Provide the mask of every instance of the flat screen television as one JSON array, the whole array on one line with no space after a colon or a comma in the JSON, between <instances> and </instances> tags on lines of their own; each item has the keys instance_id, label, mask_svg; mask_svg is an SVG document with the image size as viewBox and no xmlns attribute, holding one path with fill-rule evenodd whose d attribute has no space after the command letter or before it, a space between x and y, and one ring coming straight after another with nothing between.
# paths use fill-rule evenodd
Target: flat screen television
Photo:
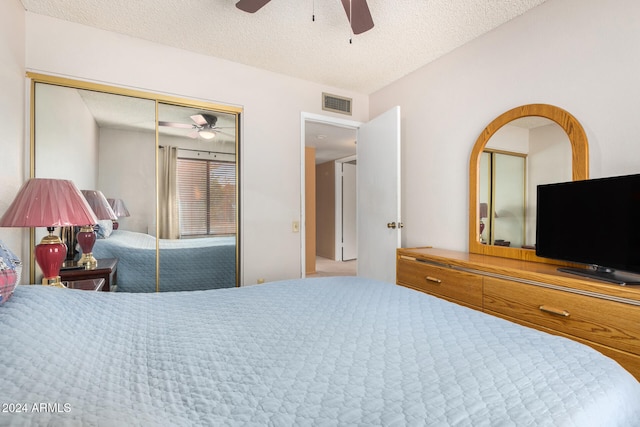
<instances>
[{"instance_id":1,"label":"flat screen television","mask_svg":"<svg viewBox=\"0 0 640 427\"><path fill-rule=\"evenodd\" d=\"M537 186L536 239L536 256L582 264L585 268L575 267L564 267L559 270L622 285L640 285L640 174L542 185Z\"/></svg>"}]
</instances>

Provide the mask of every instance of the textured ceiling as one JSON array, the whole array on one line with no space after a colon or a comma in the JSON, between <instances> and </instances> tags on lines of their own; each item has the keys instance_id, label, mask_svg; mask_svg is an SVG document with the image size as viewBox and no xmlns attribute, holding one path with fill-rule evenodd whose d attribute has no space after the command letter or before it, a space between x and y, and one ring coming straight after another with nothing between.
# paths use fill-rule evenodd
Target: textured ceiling
<instances>
[{"instance_id":1,"label":"textured ceiling","mask_svg":"<svg viewBox=\"0 0 640 427\"><path fill-rule=\"evenodd\" d=\"M205 54L360 93L369 94L408 74L444 54L540 4L546 0L367 0L375 26L372 30L353 37L340 0L273 0L255 14L244 13L235 7L236 0L21 0L27 11L50 16Z\"/></svg>"},{"instance_id":2,"label":"textured ceiling","mask_svg":"<svg viewBox=\"0 0 640 427\"><path fill-rule=\"evenodd\" d=\"M356 154L356 130L317 122L306 121L305 126L305 146L316 148L315 159L317 164L353 156Z\"/></svg>"},{"instance_id":3,"label":"textured ceiling","mask_svg":"<svg viewBox=\"0 0 640 427\"><path fill-rule=\"evenodd\" d=\"M546 0L367 0L375 25L372 30L356 36L351 36L348 22L340 0L273 0L255 14L243 12L236 8L233 0L20 0L28 11L132 36L187 50L209 55L351 91L370 94L490 30L540 4ZM351 155L355 152L354 131L317 123L306 123L306 144L317 148L317 162L321 162ZM138 108L127 109L124 105L114 109L111 103L85 95L85 100L101 126L120 127L125 123L137 123L143 121L137 115ZM182 117L172 117L170 121L189 122L188 114L183 112ZM162 128L162 132L185 133L182 129ZM114 110L122 113L117 117L111 117Z\"/></svg>"}]
</instances>

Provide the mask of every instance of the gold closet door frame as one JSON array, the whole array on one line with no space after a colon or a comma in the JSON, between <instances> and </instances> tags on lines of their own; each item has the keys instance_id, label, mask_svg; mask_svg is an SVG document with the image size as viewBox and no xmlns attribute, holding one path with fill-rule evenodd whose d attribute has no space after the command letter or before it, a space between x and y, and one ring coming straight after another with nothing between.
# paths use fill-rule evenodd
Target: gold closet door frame
<instances>
[{"instance_id":1,"label":"gold closet door frame","mask_svg":"<svg viewBox=\"0 0 640 427\"><path fill-rule=\"evenodd\" d=\"M517 157L523 159L523 204L522 208L523 214L523 218L526 218L526 208L528 196L527 193L527 161L528 155L523 153L514 152L496 149L485 148L483 152L489 154L490 186L490 196L489 225L489 241L486 243L493 246L495 238L494 234L495 230L495 209L496 187L496 155L503 155ZM523 234L522 239L523 243L526 243L526 222L524 220L522 234Z\"/></svg>"},{"instance_id":2,"label":"gold closet door frame","mask_svg":"<svg viewBox=\"0 0 640 427\"><path fill-rule=\"evenodd\" d=\"M240 117L243 111L242 107L185 98L158 93L149 92L131 88L107 85L105 84L37 73L27 72L25 76L29 79L30 97L29 153L30 157L29 166L29 178L35 178L35 86L39 83L125 96L155 101L155 165L156 219L159 217L158 171L159 159L159 140L158 107L160 103L184 107L199 108L231 114L235 116L236 196L236 204L238 208L236 212L236 287L240 285L240 223L239 219L241 210L240 199L241 184L239 159ZM160 275L159 271L159 239L156 239L156 292L159 292ZM35 283L35 264L34 251L30 249L30 283ZM35 228L30 228L29 244L31 249L35 247ZM158 221L156 220L156 236L158 235Z\"/></svg>"}]
</instances>

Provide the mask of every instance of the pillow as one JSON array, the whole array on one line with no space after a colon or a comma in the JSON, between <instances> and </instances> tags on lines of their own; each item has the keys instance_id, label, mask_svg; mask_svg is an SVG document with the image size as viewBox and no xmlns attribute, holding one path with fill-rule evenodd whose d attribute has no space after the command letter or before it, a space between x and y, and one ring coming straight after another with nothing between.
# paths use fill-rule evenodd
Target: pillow
<instances>
[{"instance_id":1,"label":"pillow","mask_svg":"<svg viewBox=\"0 0 640 427\"><path fill-rule=\"evenodd\" d=\"M22 265L19 259L14 253L4 246L1 240L0 243L0 305L7 301L12 295L19 280L22 267Z\"/></svg>"},{"instance_id":2,"label":"pillow","mask_svg":"<svg viewBox=\"0 0 640 427\"><path fill-rule=\"evenodd\" d=\"M110 220L99 220L97 226L96 230L97 238L104 239L108 238L112 233L113 231L113 222Z\"/></svg>"}]
</instances>

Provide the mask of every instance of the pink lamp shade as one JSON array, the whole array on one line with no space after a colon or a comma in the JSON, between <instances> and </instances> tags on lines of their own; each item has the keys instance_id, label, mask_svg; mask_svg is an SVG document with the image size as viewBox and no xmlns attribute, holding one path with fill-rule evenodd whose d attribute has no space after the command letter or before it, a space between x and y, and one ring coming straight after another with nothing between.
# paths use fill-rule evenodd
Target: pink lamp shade
<instances>
[{"instance_id":1,"label":"pink lamp shade","mask_svg":"<svg viewBox=\"0 0 640 427\"><path fill-rule=\"evenodd\" d=\"M131 216L124 203L122 199L108 198L108 202L111 207L118 218L127 217ZM117 230L119 226L118 221L113 221L113 230Z\"/></svg>"},{"instance_id":2,"label":"pink lamp shade","mask_svg":"<svg viewBox=\"0 0 640 427\"><path fill-rule=\"evenodd\" d=\"M16 197L0 220L0 227L55 227L90 224L97 224L97 219L91 208L81 193L72 181L55 179L39 178L33 178L23 184Z\"/></svg>"},{"instance_id":3,"label":"pink lamp shade","mask_svg":"<svg viewBox=\"0 0 640 427\"><path fill-rule=\"evenodd\" d=\"M0 227L46 227L49 232L35 248L35 258L43 273L43 283L58 286L64 286L60 281L59 270L66 256L67 247L53 232L55 227L71 226L97 223L97 219L91 208L82 194L72 182L67 180L40 178L33 178L23 184L16 197L0 220Z\"/></svg>"},{"instance_id":4,"label":"pink lamp shade","mask_svg":"<svg viewBox=\"0 0 640 427\"><path fill-rule=\"evenodd\" d=\"M479 204L479 216L481 219L486 218L487 218L488 214L488 203L484 203L484 202Z\"/></svg>"},{"instance_id":5,"label":"pink lamp shade","mask_svg":"<svg viewBox=\"0 0 640 427\"><path fill-rule=\"evenodd\" d=\"M89 269L97 267L97 260L93 257L92 250L96 240L96 234L93 226L95 223L84 224L76 236L78 243L82 250L82 255L77 264L82 265ZM81 190L83 194L98 220L117 220L117 217L102 192L95 190Z\"/></svg>"},{"instance_id":6,"label":"pink lamp shade","mask_svg":"<svg viewBox=\"0 0 640 427\"><path fill-rule=\"evenodd\" d=\"M107 199L109 204L118 218L124 217L128 217L131 215L130 214L124 203L122 199L118 199L110 198L108 199Z\"/></svg>"},{"instance_id":7,"label":"pink lamp shade","mask_svg":"<svg viewBox=\"0 0 640 427\"><path fill-rule=\"evenodd\" d=\"M106 198L101 191L93 190L82 190L82 194L83 194L98 220L117 220L117 216L109 204Z\"/></svg>"}]
</instances>

